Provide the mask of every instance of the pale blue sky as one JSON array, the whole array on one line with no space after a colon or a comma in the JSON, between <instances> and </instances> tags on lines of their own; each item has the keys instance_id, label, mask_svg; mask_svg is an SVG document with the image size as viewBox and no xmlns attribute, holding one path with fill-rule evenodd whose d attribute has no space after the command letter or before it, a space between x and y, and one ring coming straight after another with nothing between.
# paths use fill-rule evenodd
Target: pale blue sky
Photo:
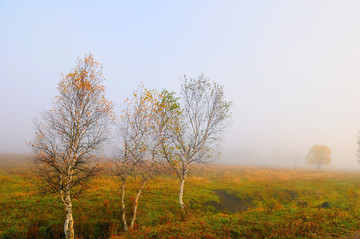
<instances>
[{"instance_id":1,"label":"pale blue sky","mask_svg":"<svg viewBox=\"0 0 360 239\"><path fill-rule=\"evenodd\" d=\"M308 149L315 144L327 144L333 152L333 166L358 167L356 156L358 131L360 127L360 19L360 1L238 1L57 1L12 1L0 0L0 151L12 152L26 151L25 140L32 137L32 118L37 116L41 110L50 108L51 101L55 95L61 72L66 73L75 65L76 59L91 51L104 66L108 98L119 104L142 82L149 88L178 90L183 75L195 77L203 73L211 79L224 85L227 98L234 102L232 128L226 132L226 139L222 147L227 161L271 163L274 158L291 166L296 160L301 166Z\"/></svg>"}]
</instances>

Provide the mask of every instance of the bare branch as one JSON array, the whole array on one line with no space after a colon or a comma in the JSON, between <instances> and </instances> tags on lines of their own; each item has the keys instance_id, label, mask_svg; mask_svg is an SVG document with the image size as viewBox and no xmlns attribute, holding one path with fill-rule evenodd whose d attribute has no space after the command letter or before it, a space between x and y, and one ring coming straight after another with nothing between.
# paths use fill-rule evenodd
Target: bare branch
<instances>
[{"instance_id":1,"label":"bare branch","mask_svg":"<svg viewBox=\"0 0 360 239\"><path fill-rule=\"evenodd\" d=\"M105 89L102 83L104 80L102 73L102 66L94 60L92 54L87 54L83 60L79 60L77 66L68 75L63 76L58 86L58 93L53 102L53 108L42 113L40 119L34 119L35 139L29 144L33 152L33 168L39 177L41 184L39 188L48 193L59 193L67 211L67 219L65 223L65 233L67 238L73 238L72 226L73 227L71 199L74 195L79 193L86 188L90 179L100 172L101 168L99 162L101 148L108 138L108 130L114 120L113 104L105 98Z\"/></svg>"}]
</instances>

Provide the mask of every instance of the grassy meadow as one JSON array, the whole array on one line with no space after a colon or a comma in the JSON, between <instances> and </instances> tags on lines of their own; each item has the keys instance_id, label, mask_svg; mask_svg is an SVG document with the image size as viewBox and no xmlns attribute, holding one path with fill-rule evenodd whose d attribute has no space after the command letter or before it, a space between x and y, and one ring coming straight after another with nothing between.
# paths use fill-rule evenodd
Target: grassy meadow
<instances>
[{"instance_id":1,"label":"grassy meadow","mask_svg":"<svg viewBox=\"0 0 360 239\"><path fill-rule=\"evenodd\" d=\"M73 208L76 238L347 238L360 230L360 173L327 171L320 172L300 169L282 169L230 166L206 165L195 168L185 184L184 200L187 207L187 214L182 214L178 204L178 182L174 176L164 175L152 179L145 188L139 202L139 211L134 230L127 233L123 233L120 217L120 182L108 175L103 175L94 179L90 188L73 201ZM63 225L65 213L58 195L40 195L33 184L34 178L24 156L18 155L2 155L0 161L0 238L64 238ZM130 195L135 192L137 184L134 180L128 187Z\"/></svg>"}]
</instances>

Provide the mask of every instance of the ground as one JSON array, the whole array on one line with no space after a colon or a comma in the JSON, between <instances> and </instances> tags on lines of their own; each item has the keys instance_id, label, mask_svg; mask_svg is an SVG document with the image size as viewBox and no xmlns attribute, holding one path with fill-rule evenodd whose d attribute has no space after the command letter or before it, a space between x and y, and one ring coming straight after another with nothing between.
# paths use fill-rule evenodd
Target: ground
<instances>
[{"instance_id":1,"label":"ground","mask_svg":"<svg viewBox=\"0 0 360 239\"><path fill-rule=\"evenodd\" d=\"M161 175L153 179L145 189L139 203L139 212L134 231L127 233L123 232L120 217L120 185L117 179L109 175L102 175L92 181L92 187L75 199L73 204L76 238L346 238L350 237L355 238L360 227L360 173L356 172L317 171L297 169L283 169L231 166L208 165L195 167L185 186L184 202L187 206L186 214L181 213L178 203L178 182L173 175ZM5 238L63 238L62 225L65 215L62 205L57 195L41 195L36 189L34 182L36 181L24 158L17 156L0 157L0 237ZM127 187L130 191L127 201L131 200L137 185L135 180Z\"/></svg>"}]
</instances>

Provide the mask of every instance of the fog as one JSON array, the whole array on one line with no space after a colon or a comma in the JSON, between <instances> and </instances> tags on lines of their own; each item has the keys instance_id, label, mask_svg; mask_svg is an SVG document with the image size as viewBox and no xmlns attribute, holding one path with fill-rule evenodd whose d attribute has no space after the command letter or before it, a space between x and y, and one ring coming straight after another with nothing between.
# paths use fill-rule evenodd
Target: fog
<instances>
[{"instance_id":1,"label":"fog","mask_svg":"<svg viewBox=\"0 0 360 239\"><path fill-rule=\"evenodd\" d=\"M357 143L360 126L360 27L359 1L237 1L183 1L175 3L168 1L107 1L103 2L69 1L55 3L46 1L28 2L0 1L0 152L30 152L24 143L33 137L32 118L37 117L42 110L50 109L52 100L56 95L61 72L68 73L75 65L77 58L91 51L97 60L103 63L108 97L119 105L142 81L146 87L179 91L182 76L195 77L203 73L210 79L224 85L226 98L234 103L231 127L224 132L224 141L220 148L222 155L217 163L296 167L306 167L305 155L314 144L326 144L332 151L332 162L329 168L339 168L360 169L357 160Z\"/></svg>"}]
</instances>

